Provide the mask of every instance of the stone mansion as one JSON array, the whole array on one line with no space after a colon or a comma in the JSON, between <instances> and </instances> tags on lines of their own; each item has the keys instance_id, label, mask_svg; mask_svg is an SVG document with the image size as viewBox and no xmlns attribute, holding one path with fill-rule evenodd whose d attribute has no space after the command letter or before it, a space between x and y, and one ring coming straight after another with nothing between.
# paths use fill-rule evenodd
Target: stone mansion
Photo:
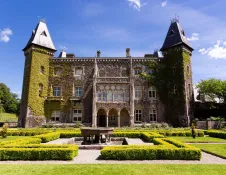
<instances>
[{"instance_id":1,"label":"stone mansion","mask_svg":"<svg viewBox=\"0 0 226 175\"><path fill-rule=\"evenodd\" d=\"M188 42L184 31L177 20L172 20L160 51L156 51L152 54L145 54L141 57L133 57L129 48L125 49L125 57L102 57L100 51L98 50L95 57L78 57L74 54L63 51L56 58L54 54L56 50L45 22L40 21L32 32L30 39L24 49L25 61L21 108L19 120L20 127L33 127L47 122L54 123L73 123L80 122L95 127L112 127L135 126L143 123L160 122L166 122L176 126L188 126L192 117L192 106L194 99L192 80L192 76L191 57L193 49ZM159 64L164 64L166 71L165 77L168 77L167 84L168 92L163 92L139 76L140 72L146 72L152 74L151 70L147 70L143 63L151 60L155 61ZM164 93L165 100L161 100L160 93Z\"/></svg>"}]
</instances>

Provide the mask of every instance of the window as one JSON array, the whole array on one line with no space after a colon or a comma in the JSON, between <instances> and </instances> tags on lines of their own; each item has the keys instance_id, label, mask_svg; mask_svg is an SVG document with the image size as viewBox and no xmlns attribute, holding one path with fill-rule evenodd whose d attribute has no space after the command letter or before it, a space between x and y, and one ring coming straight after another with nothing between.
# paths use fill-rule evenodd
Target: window
<instances>
[{"instance_id":1,"label":"window","mask_svg":"<svg viewBox=\"0 0 226 175\"><path fill-rule=\"evenodd\" d=\"M41 96L43 91L43 84L39 84L39 96Z\"/></svg>"},{"instance_id":2,"label":"window","mask_svg":"<svg viewBox=\"0 0 226 175\"><path fill-rule=\"evenodd\" d=\"M155 109L151 109L150 112L150 121L152 122L153 121L157 121L157 110Z\"/></svg>"},{"instance_id":3,"label":"window","mask_svg":"<svg viewBox=\"0 0 226 175\"><path fill-rule=\"evenodd\" d=\"M190 68L191 67L187 66L187 73L190 73Z\"/></svg>"},{"instance_id":4,"label":"window","mask_svg":"<svg viewBox=\"0 0 226 175\"><path fill-rule=\"evenodd\" d=\"M80 68L75 68L75 72L74 77L75 75L76 79L81 79L83 74L83 70Z\"/></svg>"},{"instance_id":5,"label":"window","mask_svg":"<svg viewBox=\"0 0 226 175\"><path fill-rule=\"evenodd\" d=\"M174 87L174 94L177 94L177 88L175 84Z\"/></svg>"},{"instance_id":6,"label":"window","mask_svg":"<svg viewBox=\"0 0 226 175\"><path fill-rule=\"evenodd\" d=\"M75 87L75 96L77 97L81 97L82 95L82 87Z\"/></svg>"},{"instance_id":7,"label":"window","mask_svg":"<svg viewBox=\"0 0 226 175\"><path fill-rule=\"evenodd\" d=\"M188 96L192 95L191 94L191 86L192 85L188 84Z\"/></svg>"},{"instance_id":8,"label":"window","mask_svg":"<svg viewBox=\"0 0 226 175\"><path fill-rule=\"evenodd\" d=\"M124 92L120 91L122 92L119 92L119 97L118 101L119 101L123 102L124 100Z\"/></svg>"},{"instance_id":9,"label":"window","mask_svg":"<svg viewBox=\"0 0 226 175\"><path fill-rule=\"evenodd\" d=\"M97 101L102 101L101 96L101 92L99 90L97 93Z\"/></svg>"},{"instance_id":10,"label":"window","mask_svg":"<svg viewBox=\"0 0 226 175\"><path fill-rule=\"evenodd\" d=\"M134 73L135 71L135 75L137 75L141 74L142 70L141 68L135 68Z\"/></svg>"},{"instance_id":11,"label":"window","mask_svg":"<svg viewBox=\"0 0 226 175\"><path fill-rule=\"evenodd\" d=\"M136 110L135 113L135 122L141 122L142 115L142 111L140 110Z\"/></svg>"},{"instance_id":12,"label":"window","mask_svg":"<svg viewBox=\"0 0 226 175\"><path fill-rule=\"evenodd\" d=\"M53 96L59 97L60 95L61 97L61 87L53 87Z\"/></svg>"},{"instance_id":13,"label":"window","mask_svg":"<svg viewBox=\"0 0 226 175\"><path fill-rule=\"evenodd\" d=\"M59 121L60 117L60 111L53 111L51 117L51 121Z\"/></svg>"},{"instance_id":14,"label":"window","mask_svg":"<svg viewBox=\"0 0 226 175\"><path fill-rule=\"evenodd\" d=\"M151 70L148 70L148 74L151 74L149 75L153 74L153 70L149 69Z\"/></svg>"},{"instance_id":15,"label":"window","mask_svg":"<svg viewBox=\"0 0 226 175\"><path fill-rule=\"evenodd\" d=\"M55 68L54 69L54 75L56 76L60 76L61 72L62 72L61 68L57 68L59 67Z\"/></svg>"},{"instance_id":16,"label":"window","mask_svg":"<svg viewBox=\"0 0 226 175\"><path fill-rule=\"evenodd\" d=\"M117 102L118 100L118 92L114 92L114 101Z\"/></svg>"},{"instance_id":17,"label":"window","mask_svg":"<svg viewBox=\"0 0 226 175\"><path fill-rule=\"evenodd\" d=\"M135 89L135 97L136 99L140 99L142 97L142 93L141 88L140 86L136 86Z\"/></svg>"},{"instance_id":18,"label":"window","mask_svg":"<svg viewBox=\"0 0 226 175\"><path fill-rule=\"evenodd\" d=\"M155 87L150 87L149 90L149 98L156 98L156 91Z\"/></svg>"},{"instance_id":19,"label":"window","mask_svg":"<svg viewBox=\"0 0 226 175\"><path fill-rule=\"evenodd\" d=\"M81 122L82 116L82 110L80 109L75 109L73 112L73 121L76 122Z\"/></svg>"},{"instance_id":20,"label":"window","mask_svg":"<svg viewBox=\"0 0 226 175\"><path fill-rule=\"evenodd\" d=\"M44 66L41 66L40 69L40 73L43 74L44 74Z\"/></svg>"},{"instance_id":21,"label":"window","mask_svg":"<svg viewBox=\"0 0 226 175\"><path fill-rule=\"evenodd\" d=\"M105 92L103 92L103 101L105 101L106 103L107 99L107 93Z\"/></svg>"},{"instance_id":22,"label":"window","mask_svg":"<svg viewBox=\"0 0 226 175\"><path fill-rule=\"evenodd\" d=\"M43 36L47 37L47 35L45 31L44 31L40 34Z\"/></svg>"},{"instance_id":23,"label":"window","mask_svg":"<svg viewBox=\"0 0 226 175\"><path fill-rule=\"evenodd\" d=\"M108 93L107 91L107 100L108 102L112 102L113 98L112 93L110 90Z\"/></svg>"}]
</instances>

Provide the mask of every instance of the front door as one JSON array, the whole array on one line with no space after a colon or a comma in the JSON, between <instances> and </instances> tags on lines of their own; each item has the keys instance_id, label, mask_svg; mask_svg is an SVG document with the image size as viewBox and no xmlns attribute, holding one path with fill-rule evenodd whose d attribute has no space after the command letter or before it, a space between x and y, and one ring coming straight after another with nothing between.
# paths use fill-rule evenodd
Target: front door
<instances>
[{"instance_id":1,"label":"front door","mask_svg":"<svg viewBox=\"0 0 226 175\"><path fill-rule=\"evenodd\" d=\"M106 127L106 116L104 115L100 115L98 116L99 122L99 127Z\"/></svg>"}]
</instances>

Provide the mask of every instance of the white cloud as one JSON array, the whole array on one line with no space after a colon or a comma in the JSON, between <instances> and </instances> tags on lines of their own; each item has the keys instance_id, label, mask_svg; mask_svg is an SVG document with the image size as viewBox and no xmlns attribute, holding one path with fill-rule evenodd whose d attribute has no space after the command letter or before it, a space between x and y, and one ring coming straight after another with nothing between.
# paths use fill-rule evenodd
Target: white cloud
<instances>
[{"instance_id":1,"label":"white cloud","mask_svg":"<svg viewBox=\"0 0 226 175\"><path fill-rule=\"evenodd\" d=\"M142 5L141 0L128 0L130 6L131 6L135 9L139 11L140 11L141 7L146 5L148 3L143 3Z\"/></svg>"},{"instance_id":2,"label":"white cloud","mask_svg":"<svg viewBox=\"0 0 226 175\"><path fill-rule=\"evenodd\" d=\"M60 46L60 50L64 50L64 51L68 49L66 46Z\"/></svg>"},{"instance_id":3,"label":"white cloud","mask_svg":"<svg viewBox=\"0 0 226 175\"><path fill-rule=\"evenodd\" d=\"M164 0L161 4L162 7L165 7L167 4L167 0L165 2Z\"/></svg>"},{"instance_id":4,"label":"white cloud","mask_svg":"<svg viewBox=\"0 0 226 175\"><path fill-rule=\"evenodd\" d=\"M199 40L199 34L197 33L192 33L192 36L189 38L186 39L189 41L195 41Z\"/></svg>"},{"instance_id":5,"label":"white cloud","mask_svg":"<svg viewBox=\"0 0 226 175\"><path fill-rule=\"evenodd\" d=\"M9 36L13 34L12 30L8 28L6 28L2 30L0 28L0 41L4 42L8 42L10 40Z\"/></svg>"},{"instance_id":6,"label":"white cloud","mask_svg":"<svg viewBox=\"0 0 226 175\"><path fill-rule=\"evenodd\" d=\"M223 44L221 44L222 42L221 40L217 40L217 43L212 47L199 49L199 51L197 51L203 55L206 55L212 58L219 59L226 59L226 42L223 42Z\"/></svg>"}]
</instances>

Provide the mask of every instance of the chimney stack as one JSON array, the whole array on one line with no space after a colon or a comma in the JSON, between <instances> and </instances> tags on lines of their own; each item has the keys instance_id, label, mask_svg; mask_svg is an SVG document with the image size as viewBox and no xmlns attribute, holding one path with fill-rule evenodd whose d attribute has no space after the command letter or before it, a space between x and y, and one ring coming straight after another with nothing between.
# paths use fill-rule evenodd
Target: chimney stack
<instances>
[{"instance_id":1,"label":"chimney stack","mask_svg":"<svg viewBox=\"0 0 226 175\"><path fill-rule=\"evenodd\" d=\"M101 54L100 50L97 50L97 57L99 58Z\"/></svg>"},{"instance_id":2,"label":"chimney stack","mask_svg":"<svg viewBox=\"0 0 226 175\"><path fill-rule=\"evenodd\" d=\"M130 57L130 48L126 48L126 57Z\"/></svg>"}]
</instances>

